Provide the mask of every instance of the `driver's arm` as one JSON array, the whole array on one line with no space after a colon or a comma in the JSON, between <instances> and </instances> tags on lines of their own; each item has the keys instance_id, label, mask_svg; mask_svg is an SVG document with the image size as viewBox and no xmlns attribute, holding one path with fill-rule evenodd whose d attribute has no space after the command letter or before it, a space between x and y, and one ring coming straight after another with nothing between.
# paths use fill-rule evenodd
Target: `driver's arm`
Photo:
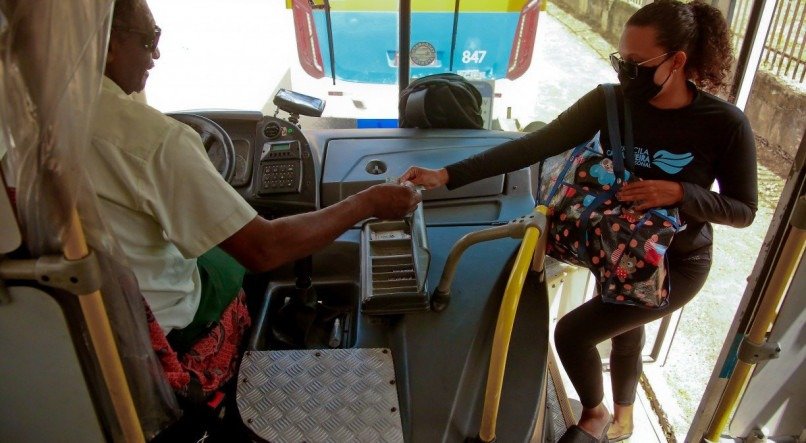
<instances>
[{"instance_id":1,"label":"driver's arm","mask_svg":"<svg viewBox=\"0 0 806 443\"><path fill-rule=\"evenodd\" d=\"M356 223L370 217L389 219L401 218L414 209L422 197L411 187L392 184L374 186L331 206L317 211L271 220L257 216L242 228L220 243L220 247L249 269L256 272L263 272L277 267L283 264L311 254L323 248Z\"/></svg>"},{"instance_id":2,"label":"driver's arm","mask_svg":"<svg viewBox=\"0 0 806 443\"><path fill-rule=\"evenodd\" d=\"M262 218L219 174L208 159L198 134L186 125L171 122L172 130L166 132L161 149L156 153L141 182L151 190L144 195L160 195L162 198L147 199L142 204L158 220L166 238L176 245L185 257L198 257L217 244L248 269L259 272L275 268L284 263L310 254L324 247L356 223L369 217L400 218L413 210L421 197L412 187L393 184L376 185L325 209L270 221ZM138 182L139 177L130 177L129 181Z\"/></svg>"}]
</instances>

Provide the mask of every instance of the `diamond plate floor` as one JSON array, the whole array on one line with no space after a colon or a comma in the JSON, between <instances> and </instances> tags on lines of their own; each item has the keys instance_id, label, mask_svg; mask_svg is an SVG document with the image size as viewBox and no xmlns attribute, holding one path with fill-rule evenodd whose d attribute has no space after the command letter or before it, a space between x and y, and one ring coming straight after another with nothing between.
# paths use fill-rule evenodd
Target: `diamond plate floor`
<instances>
[{"instance_id":1,"label":"diamond plate floor","mask_svg":"<svg viewBox=\"0 0 806 443\"><path fill-rule=\"evenodd\" d=\"M240 367L237 394L237 404L244 424L257 436L269 442L403 442L402 431L392 357L389 349L346 349L324 350L252 351L246 353Z\"/></svg>"}]
</instances>

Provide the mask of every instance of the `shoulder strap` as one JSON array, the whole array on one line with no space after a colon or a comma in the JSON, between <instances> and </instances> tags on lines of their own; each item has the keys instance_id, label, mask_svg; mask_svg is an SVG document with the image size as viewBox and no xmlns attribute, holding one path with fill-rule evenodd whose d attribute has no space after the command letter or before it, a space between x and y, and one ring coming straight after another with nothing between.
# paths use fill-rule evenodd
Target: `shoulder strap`
<instances>
[{"instance_id":1,"label":"shoulder strap","mask_svg":"<svg viewBox=\"0 0 806 443\"><path fill-rule=\"evenodd\" d=\"M410 93L405 104L405 117L407 122L410 127L426 128L430 128L431 126L426 114L425 105L425 99L429 88L423 88Z\"/></svg>"},{"instance_id":2,"label":"shoulder strap","mask_svg":"<svg viewBox=\"0 0 806 443\"><path fill-rule=\"evenodd\" d=\"M630 107L628 100L623 100L624 114L624 122L625 128L624 132L625 142L625 161L627 170L635 172L635 154L632 124Z\"/></svg>"},{"instance_id":3,"label":"shoulder strap","mask_svg":"<svg viewBox=\"0 0 806 443\"><path fill-rule=\"evenodd\" d=\"M608 131L612 154L614 172L618 180L623 181L625 176L625 172L623 152L623 146L621 141L618 117L618 111L616 98L613 85L609 84L603 84L601 86L605 96L606 113L608 124Z\"/></svg>"}]
</instances>

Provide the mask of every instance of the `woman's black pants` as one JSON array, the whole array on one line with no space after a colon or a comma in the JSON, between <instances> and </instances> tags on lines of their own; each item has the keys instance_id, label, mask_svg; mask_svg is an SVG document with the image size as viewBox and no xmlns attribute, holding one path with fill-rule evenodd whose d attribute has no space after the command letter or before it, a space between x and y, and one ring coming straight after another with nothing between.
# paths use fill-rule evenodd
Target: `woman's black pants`
<instances>
[{"instance_id":1,"label":"woman's black pants","mask_svg":"<svg viewBox=\"0 0 806 443\"><path fill-rule=\"evenodd\" d=\"M612 338L610 366L614 403L622 405L634 404L638 381L642 371L642 350L644 342L644 325L673 312L688 303L699 291L703 285L710 269L710 254L693 256L683 260L671 262L669 266L670 290L669 303L664 309L652 310L639 307L604 303L599 295L595 297L563 316L558 322L554 334L555 346L563 366L578 394L583 407L592 408L600 404L604 398L602 367L596 344Z\"/></svg>"}]
</instances>

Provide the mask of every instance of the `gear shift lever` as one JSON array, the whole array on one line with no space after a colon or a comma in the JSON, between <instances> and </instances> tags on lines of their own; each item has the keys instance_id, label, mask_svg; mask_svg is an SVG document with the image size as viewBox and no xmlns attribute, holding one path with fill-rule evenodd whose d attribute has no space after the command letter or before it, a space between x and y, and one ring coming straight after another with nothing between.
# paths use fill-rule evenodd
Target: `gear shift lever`
<instances>
[{"instance_id":1,"label":"gear shift lever","mask_svg":"<svg viewBox=\"0 0 806 443\"><path fill-rule=\"evenodd\" d=\"M316 296L312 286L312 273L313 271L312 256L308 256L297 260L294 264L295 284L297 291L296 297L300 298L303 303L307 305L316 305Z\"/></svg>"},{"instance_id":2,"label":"gear shift lever","mask_svg":"<svg viewBox=\"0 0 806 443\"><path fill-rule=\"evenodd\" d=\"M304 347L308 332L317 317L317 296L312 284L312 255L297 260L294 264L295 284L295 292L278 311L272 326L272 331L274 338L283 343L295 347Z\"/></svg>"}]
</instances>

